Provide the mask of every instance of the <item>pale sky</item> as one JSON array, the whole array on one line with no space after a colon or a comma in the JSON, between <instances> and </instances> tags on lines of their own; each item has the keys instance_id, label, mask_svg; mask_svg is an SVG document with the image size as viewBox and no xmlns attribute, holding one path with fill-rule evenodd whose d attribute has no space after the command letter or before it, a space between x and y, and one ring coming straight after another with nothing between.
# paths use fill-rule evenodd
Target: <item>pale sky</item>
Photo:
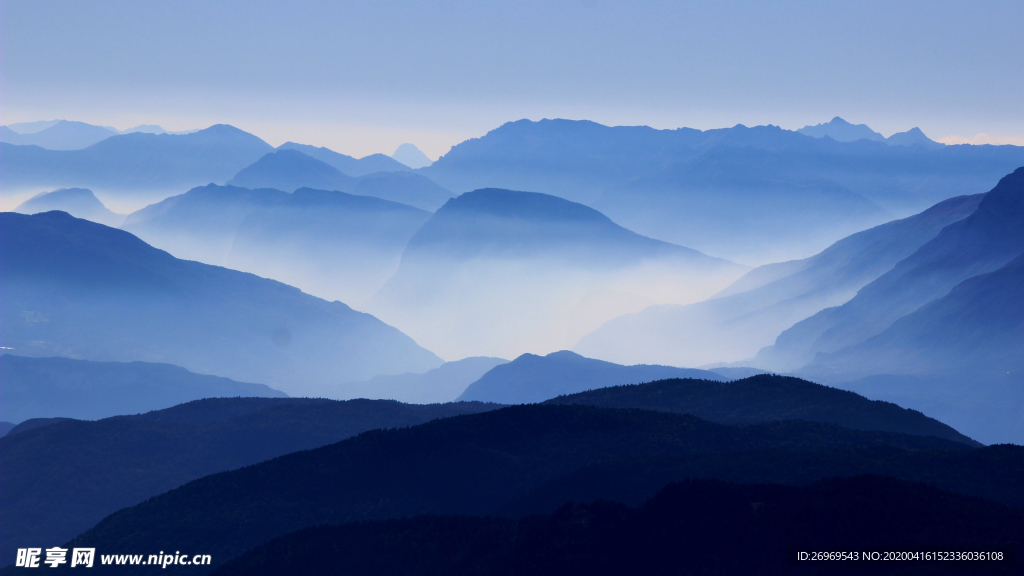
<instances>
[{"instance_id":1,"label":"pale sky","mask_svg":"<svg viewBox=\"0 0 1024 576\"><path fill-rule=\"evenodd\" d=\"M1020 1L831 2L822 0L791 2L572 1L302 2L179 1L175 2L4 0L0 4L0 124L61 118L124 128L145 123L181 131L225 122L254 133L276 146L288 140L324 146L355 156L391 151L403 142L413 142L434 159L463 139L479 136L509 120L559 117L662 128L773 124L792 129L841 116L852 123L865 123L885 135L918 126L935 140L1024 144L1024 12Z\"/></svg>"}]
</instances>

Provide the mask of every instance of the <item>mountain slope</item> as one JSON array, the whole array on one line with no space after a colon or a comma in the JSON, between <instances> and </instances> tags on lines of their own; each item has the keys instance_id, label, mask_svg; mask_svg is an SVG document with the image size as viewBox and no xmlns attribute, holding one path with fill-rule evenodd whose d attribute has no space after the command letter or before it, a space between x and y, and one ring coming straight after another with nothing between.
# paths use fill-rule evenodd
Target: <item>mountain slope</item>
<instances>
[{"instance_id":1,"label":"mountain slope","mask_svg":"<svg viewBox=\"0 0 1024 576\"><path fill-rule=\"evenodd\" d=\"M279 280L326 299L343 301L358 306L370 298L394 273L408 241L430 216L427 212L409 206L372 197L352 195L342 192L301 188L291 194L277 190L208 185L173 197L132 214L126 220L124 228L156 246L167 250L179 257L232 268Z\"/></svg>"},{"instance_id":2,"label":"mountain slope","mask_svg":"<svg viewBox=\"0 0 1024 576\"><path fill-rule=\"evenodd\" d=\"M422 168L430 165L433 162L417 147L410 143L404 143L399 146L391 156L395 160L414 169Z\"/></svg>"},{"instance_id":3,"label":"mountain slope","mask_svg":"<svg viewBox=\"0 0 1024 576\"><path fill-rule=\"evenodd\" d=\"M59 422L40 428L18 432L0 440L0 465L5 472L0 479L0 512L6 520L0 528L0 547L6 564L13 558L13 548L29 540L63 542L119 509L132 505L203 476L246 466L285 454L333 443L371 429L411 426L443 417L486 411L496 406L473 403L415 406L389 401L360 400L344 402L316 399L254 398L219 398L195 401L146 414L113 417L94 422L74 420Z\"/></svg>"},{"instance_id":4,"label":"mountain slope","mask_svg":"<svg viewBox=\"0 0 1024 576\"><path fill-rule=\"evenodd\" d=\"M184 189L213 182L223 182L273 149L261 139L228 125L216 125L196 132L182 135L136 133L113 136L82 150L66 151L45 150L38 147L0 144L0 159L3 165L0 181L5 194L27 189L33 190L64 187L87 187L105 197L111 195L125 201L137 202L154 201Z\"/></svg>"},{"instance_id":5,"label":"mountain slope","mask_svg":"<svg viewBox=\"0 0 1024 576\"><path fill-rule=\"evenodd\" d=\"M140 362L123 363L113 362L93 362L63 358L30 358L7 354L0 357L0 379L3 383L0 393L0 419L20 422L31 418L60 417L91 419L148 411L202 398L229 396L255 396L278 397L286 395L262 384L238 382L225 378L195 374L177 366Z\"/></svg>"},{"instance_id":6,"label":"mountain slope","mask_svg":"<svg viewBox=\"0 0 1024 576\"><path fill-rule=\"evenodd\" d=\"M57 210L64 211L74 216L109 226L119 226L124 219L124 215L116 214L108 209L100 202L90 190L79 188L67 188L39 194L17 206L13 211L28 214Z\"/></svg>"},{"instance_id":7,"label":"mountain slope","mask_svg":"<svg viewBox=\"0 0 1024 576\"><path fill-rule=\"evenodd\" d=\"M713 362L736 362L753 356L762 348L771 344L784 330L824 309L846 303L863 287L883 274L934 237L946 226L972 214L984 195L978 194L944 201L915 216L881 225L844 238L817 255L801 260L768 265L752 270L714 298L685 306L658 306L611 320L579 341L573 348L579 353L618 362L659 362L680 365L703 365Z\"/></svg>"},{"instance_id":8,"label":"mountain slope","mask_svg":"<svg viewBox=\"0 0 1024 576\"><path fill-rule=\"evenodd\" d=\"M53 211L32 216L0 212L0 244L5 252L0 264L0 286L5 294L0 310L4 331L2 344L21 356L65 356L104 361L159 361L175 364L196 372L267 384L293 394L324 390L337 383L387 373L429 370L442 362L399 331L366 314L359 313L339 302L326 302L279 283L240 272L177 259L130 234Z\"/></svg>"},{"instance_id":9,"label":"mountain slope","mask_svg":"<svg viewBox=\"0 0 1024 576\"><path fill-rule=\"evenodd\" d=\"M635 408L689 414L723 424L749 424L783 420L802 420L832 423L857 430L872 430L938 437L976 447L980 445L950 427L919 412L902 408L892 403L869 400L856 394L795 378L770 375L759 375L730 382L722 382L711 379L668 379L644 384L606 387L559 397L548 400L547 404L579 404L610 408Z\"/></svg>"},{"instance_id":10,"label":"mountain slope","mask_svg":"<svg viewBox=\"0 0 1024 576\"><path fill-rule=\"evenodd\" d=\"M496 366L466 388L458 400L467 401L482 401L510 404L541 402L559 396L600 388L675 378L692 378L722 380L721 376L710 371L650 365L625 366L583 357L568 351L561 351L542 356L525 354L506 364Z\"/></svg>"},{"instance_id":11,"label":"mountain slope","mask_svg":"<svg viewBox=\"0 0 1024 576\"><path fill-rule=\"evenodd\" d=\"M467 193L446 202L409 241L397 272L369 304L369 309L448 357L483 355L510 357L529 351L547 352L562 349L610 317L660 302L698 299L710 295L736 278L744 270L738 265L685 248L647 238L627 230L593 209L551 195L495 189L485 189Z\"/></svg>"},{"instance_id":12,"label":"mountain slope","mask_svg":"<svg viewBox=\"0 0 1024 576\"><path fill-rule=\"evenodd\" d=\"M454 401L470 385L496 366L508 363L506 359L486 357L470 357L455 361L447 362L437 368L421 374L379 375L366 381L346 383L345 390L354 398L371 398L392 399L410 403L423 404Z\"/></svg>"},{"instance_id":13,"label":"mountain slope","mask_svg":"<svg viewBox=\"0 0 1024 576\"><path fill-rule=\"evenodd\" d=\"M729 453L775 448L805 450L872 445L889 445L970 452L964 445L931 438L849 430L826 424L792 422L746 427L717 425L688 416L633 410L610 410L579 406L528 405L433 421L413 428L369 432L352 439L310 451L295 453L240 470L209 476L112 515L72 541L117 553L162 546L182 550L204 550L219 564L264 541L308 526L432 513L459 514L485 514L541 484L591 463L648 454ZM1003 486L1007 473L991 480Z\"/></svg>"},{"instance_id":14,"label":"mountain slope","mask_svg":"<svg viewBox=\"0 0 1024 576\"><path fill-rule=\"evenodd\" d=\"M812 360L817 353L830 353L863 341L882 332L899 318L948 293L954 286L971 277L996 270L1024 251L1024 167L1005 177L986 195L973 214L944 228L937 236L899 263L891 270L861 289L853 299L839 307L826 309L798 323L780 335L774 345L759 352L756 359L758 366L780 370L792 370Z\"/></svg>"}]
</instances>

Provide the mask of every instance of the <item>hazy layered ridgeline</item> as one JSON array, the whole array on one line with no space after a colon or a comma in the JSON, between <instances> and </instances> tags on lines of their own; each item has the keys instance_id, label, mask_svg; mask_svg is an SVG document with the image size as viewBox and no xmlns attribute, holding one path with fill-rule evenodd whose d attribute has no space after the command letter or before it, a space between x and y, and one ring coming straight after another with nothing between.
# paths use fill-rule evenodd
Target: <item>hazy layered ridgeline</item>
<instances>
[{"instance_id":1,"label":"hazy layered ridgeline","mask_svg":"<svg viewBox=\"0 0 1024 576\"><path fill-rule=\"evenodd\" d=\"M868 140L841 143L829 138L817 138L771 126L743 127L702 131L690 129L660 130L637 126L606 127L589 121L545 120L537 122L522 120L505 124L480 138L464 141L422 172L446 188L457 191L493 186L547 193L590 205L633 231L746 263L764 263L814 254L842 237L887 220L912 214L947 198L990 189L1001 176L1024 163L1024 146L899 146Z\"/></svg>"},{"instance_id":2,"label":"hazy layered ridgeline","mask_svg":"<svg viewBox=\"0 0 1024 576\"><path fill-rule=\"evenodd\" d=\"M558 351L542 357L532 354L525 354L506 364L496 366L466 388L458 399L465 401L481 401L514 404L538 402L562 395L611 386L640 383L673 378L688 378L720 380L728 379L711 371L651 365L624 366L580 356L568 351Z\"/></svg>"},{"instance_id":3,"label":"hazy layered ridgeline","mask_svg":"<svg viewBox=\"0 0 1024 576\"><path fill-rule=\"evenodd\" d=\"M286 142L277 148L277 150L296 150L332 166L344 174L354 177L380 172L408 171L412 168L398 160L380 153L370 155L359 159L333 151L325 147L318 147L290 142Z\"/></svg>"},{"instance_id":4,"label":"hazy layered ridgeline","mask_svg":"<svg viewBox=\"0 0 1024 576\"><path fill-rule=\"evenodd\" d=\"M344 389L351 398L389 399L419 404L441 403L455 401L471 385L497 366L507 364L508 360L490 357L469 357L460 360L448 362L434 369L421 374L412 373L376 376L366 381L345 383Z\"/></svg>"},{"instance_id":5,"label":"hazy layered ridgeline","mask_svg":"<svg viewBox=\"0 0 1024 576\"><path fill-rule=\"evenodd\" d=\"M373 197L353 195L342 192L301 188L292 193L271 189L255 189L211 185L194 189L129 215L123 227L150 243L179 257L232 268L285 282L316 296L360 307L374 295L394 273L408 241L430 217L430 213L410 206Z\"/></svg>"},{"instance_id":6,"label":"hazy layered ridgeline","mask_svg":"<svg viewBox=\"0 0 1024 576\"><path fill-rule=\"evenodd\" d=\"M27 419L60 417L83 419L96 419L119 415L146 412L197 399L216 397L282 397L286 395L265 385L239 382L225 378L192 373L177 366L144 362L95 362L65 358L32 358L5 354L0 357L0 374L3 385L0 389L0 420L20 423Z\"/></svg>"},{"instance_id":7,"label":"hazy layered ridgeline","mask_svg":"<svg viewBox=\"0 0 1024 576\"><path fill-rule=\"evenodd\" d=\"M33 214L55 210L64 211L76 217L115 227L120 225L125 219L124 215L114 213L108 209L95 196L91 190L79 188L65 188L39 194L17 206L13 211L28 214Z\"/></svg>"},{"instance_id":8,"label":"hazy layered ridgeline","mask_svg":"<svg viewBox=\"0 0 1024 576\"><path fill-rule=\"evenodd\" d=\"M4 330L2 345L16 354L28 356L64 356L103 361L155 361L176 364L194 372L271 385L290 394L327 394L341 382L368 378L380 374L426 371L441 364L441 360L398 330L369 315L357 312L342 303L323 301L286 285L240 272L177 259L126 232L78 219L57 211L30 216L11 213L0 213L0 240L6 255L0 263L3 299L0 310Z\"/></svg>"},{"instance_id":9,"label":"hazy layered ridgeline","mask_svg":"<svg viewBox=\"0 0 1024 576\"><path fill-rule=\"evenodd\" d=\"M113 136L81 150L62 151L0 143L0 159L4 167L0 175L0 188L5 204L20 198L26 199L39 191L63 187L88 187L117 212L129 211L198 185L227 181L239 171L274 149L270 145L253 135L228 125L215 125L203 130L183 135L136 133Z\"/></svg>"},{"instance_id":10,"label":"hazy layered ridgeline","mask_svg":"<svg viewBox=\"0 0 1024 576\"><path fill-rule=\"evenodd\" d=\"M304 187L337 190L403 203L433 212L453 196L451 192L439 186L423 175L413 173L403 166L396 168L387 163L398 164L389 158L379 154L356 161L355 165L339 161L332 156L343 156L326 149L320 149L288 143L240 171L227 184L251 188L273 188L289 192Z\"/></svg>"},{"instance_id":11,"label":"hazy layered ridgeline","mask_svg":"<svg viewBox=\"0 0 1024 576\"><path fill-rule=\"evenodd\" d=\"M609 318L657 303L699 301L724 287L744 272L744 267L686 248L640 236L618 225L593 209L551 195L485 188L451 199L409 240L396 273L369 304L367 309L445 357L488 356L515 357L525 352L546 352L564 349Z\"/></svg>"},{"instance_id":12,"label":"hazy layered ridgeline","mask_svg":"<svg viewBox=\"0 0 1024 576\"><path fill-rule=\"evenodd\" d=\"M7 126L0 127L0 142L18 145L30 145L52 150L75 150L84 148L113 136L120 134L120 132L110 128L75 121L59 120L40 130L18 132Z\"/></svg>"},{"instance_id":13,"label":"hazy layered ridgeline","mask_svg":"<svg viewBox=\"0 0 1024 576\"><path fill-rule=\"evenodd\" d=\"M580 340L573 349L581 354L624 363L664 363L676 365L702 365L711 362L738 362L752 357L762 348L771 344L784 330L828 307L844 304L868 283L873 281L934 237L946 226L973 214L984 194L977 194L944 201L915 216L881 225L849 236L810 258L761 266L751 271L711 299L686 306L670 305L657 306L611 320ZM768 364L763 367L779 369L776 365Z\"/></svg>"},{"instance_id":14,"label":"hazy layered ridgeline","mask_svg":"<svg viewBox=\"0 0 1024 576\"><path fill-rule=\"evenodd\" d=\"M0 566L12 562L15 547L26 539L64 542L122 507L129 506L203 476L248 465L286 454L340 441L370 429L409 426L440 418L489 410L498 406L475 403L417 406L388 401L363 400L343 402L318 399L251 398L216 398L196 401L135 416L120 416L93 422L66 419L31 428L23 424L0 440L0 465L4 471L0 488L0 512L6 520L0 527Z\"/></svg>"}]
</instances>

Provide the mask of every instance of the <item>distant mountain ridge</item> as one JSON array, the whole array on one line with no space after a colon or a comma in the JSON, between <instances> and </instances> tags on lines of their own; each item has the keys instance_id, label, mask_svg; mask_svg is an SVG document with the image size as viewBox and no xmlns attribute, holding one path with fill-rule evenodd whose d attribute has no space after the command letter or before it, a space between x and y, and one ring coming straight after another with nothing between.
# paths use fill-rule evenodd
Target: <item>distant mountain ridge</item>
<instances>
[{"instance_id":1,"label":"distant mountain ridge","mask_svg":"<svg viewBox=\"0 0 1024 576\"><path fill-rule=\"evenodd\" d=\"M342 156L324 148L320 149L288 143L261 158L253 164L243 169L229 181L228 185L250 188L270 188L291 192L299 188L312 188L341 191L360 195L371 196L411 205L424 210L434 211L452 197L451 193L432 182L429 178L411 172L403 166L397 168L388 163L398 164L379 154L356 161L344 155L358 165L354 166L336 160L331 155ZM382 162L377 156L383 158L388 162ZM353 178L349 173L359 175ZM345 167L349 172L338 167Z\"/></svg>"},{"instance_id":2,"label":"distant mountain ridge","mask_svg":"<svg viewBox=\"0 0 1024 576\"><path fill-rule=\"evenodd\" d=\"M852 125L836 115L830 122L811 126L806 126L796 132L817 138L828 137L840 142L851 142L863 139L884 142L889 145L908 146L921 146L931 149L941 149L944 145L929 139L917 126L907 131L893 134L887 138L872 130L865 124Z\"/></svg>"},{"instance_id":3,"label":"distant mountain ridge","mask_svg":"<svg viewBox=\"0 0 1024 576\"><path fill-rule=\"evenodd\" d=\"M142 362L95 362L65 358L32 358L5 354L0 357L0 374L3 385L0 389L0 419L19 422L32 418L60 417L82 419L98 419L116 415L146 412L201 398L242 396L263 397L287 397L284 393L262 384L250 384L219 377L196 374L174 365Z\"/></svg>"},{"instance_id":4,"label":"distant mountain ridge","mask_svg":"<svg viewBox=\"0 0 1024 576\"><path fill-rule=\"evenodd\" d=\"M583 357L570 351L559 351L542 357L532 354L525 354L506 364L496 366L474 382L457 398L461 401L483 401L504 404L515 404L541 402L559 396L578 393L587 390L677 378L727 380L720 375L711 371L650 365L625 366Z\"/></svg>"},{"instance_id":5,"label":"distant mountain ridge","mask_svg":"<svg viewBox=\"0 0 1024 576\"><path fill-rule=\"evenodd\" d=\"M391 156L395 160L414 169L422 168L430 165L433 161L428 157L417 147L410 143L404 143L399 146Z\"/></svg>"},{"instance_id":6,"label":"distant mountain ridge","mask_svg":"<svg viewBox=\"0 0 1024 576\"><path fill-rule=\"evenodd\" d=\"M66 187L88 188L101 195L112 195L137 201L161 199L174 192L212 182L223 182L273 149L270 145L253 135L228 125L217 125L192 133L183 135L136 133L112 136L81 150L62 151L0 143L0 160L3 166L0 182L5 195L19 191Z\"/></svg>"},{"instance_id":7,"label":"distant mountain ridge","mask_svg":"<svg viewBox=\"0 0 1024 576\"><path fill-rule=\"evenodd\" d=\"M0 242L6 253L0 264L0 286L5 296L0 304L0 320L5 327L2 345L18 354L30 356L68 356L101 361L156 361L172 363L192 371L270 385L292 394L311 393L345 381L363 379L379 374L430 370L442 361L396 329L367 314L357 312L342 303L317 299L289 286L252 275L175 258L128 233L52 211L32 216L0 212Z\"/></svg>"},{"instance_id":8,"label":"distant mountain ridge","mask_svg":"<svg viewBox=\"0 0 1024 576\"><path fill-rule=\"evenodd\" d=\"M439 367L421 374L380 375L363 382L346 383L345 389L352 398L369 398L392 399L407 403L426 404L455 401L467 388L496 366L509 363L506 359L487 357L470 357L459 360L447 362Z\"/></svg>"},{"instance_id":9,"label":"distant mountain ridge","mask_svg":"<svg viewBox=\"0 0 1024 576\"><path fill-rule=\"evenodd\" d=\"M79 188L66 188L38 194L16 207L13 211L28 214L57 210L64 211L76 217L85 219L102 224L115 227L120 226L124 219L124 215L116 214L108 209L95 196L91 190Z\"/></svg>"},{"instance_id":10,"label":"distant mountain ridge","mask_svg":"<svg viewBox=\"0 0 1024 576\"><path fill-rule=\"evenodd\" d=\"M947 146L931 149L918 146L891 146L875 141L835 142L769 126L729 128L703 131L689 129L657 130L646 127L610 127L586 121L546 120L534 122L524 120L505 124L483 136L462 142L421 172L448 189L460 191L489 187L529 190L556 195L591 206L638 233L751 264L799 258L817 252L845 236L891 219L916 213L947 198L990 189L1002 175L1024 163L1024 147Z\"/></svg>"},{"instance_id":11,"label":"distant mountain ridge","mask_svg":"<svg viewBox=\"0 0 1024 576\"><path fill-rule=\"evenodd\" d=\"M290 142L286 142L277 148L277 150L296 150L330 165L346 175L353 177L357 177L380 172L394 172L409 171L410 167L393 158L379 153L370 155L359 159L333 151L325 147L318 147Z\"/></svg>"}]
</instances>

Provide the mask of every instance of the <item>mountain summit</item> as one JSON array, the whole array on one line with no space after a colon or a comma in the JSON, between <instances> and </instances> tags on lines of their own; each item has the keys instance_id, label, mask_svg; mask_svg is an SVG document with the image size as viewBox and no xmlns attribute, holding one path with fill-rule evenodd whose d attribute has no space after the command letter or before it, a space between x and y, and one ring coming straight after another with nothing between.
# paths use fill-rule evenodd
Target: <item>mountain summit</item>
<instances>
[{"instance_id":1,"label":"mountain summit","mask_svg":"<svg viewBox=\"0 0 1024 576\"><path fill-rule=\"evenodd\" d=\"M839 142L851 142L863 139L875 141L885 141L885 137L871 129L865 124L852 124L837 116L830 121L812 126L808 125L796 131L800 133L817 138L829 137Z\"/></svg>"}]
</instances>

